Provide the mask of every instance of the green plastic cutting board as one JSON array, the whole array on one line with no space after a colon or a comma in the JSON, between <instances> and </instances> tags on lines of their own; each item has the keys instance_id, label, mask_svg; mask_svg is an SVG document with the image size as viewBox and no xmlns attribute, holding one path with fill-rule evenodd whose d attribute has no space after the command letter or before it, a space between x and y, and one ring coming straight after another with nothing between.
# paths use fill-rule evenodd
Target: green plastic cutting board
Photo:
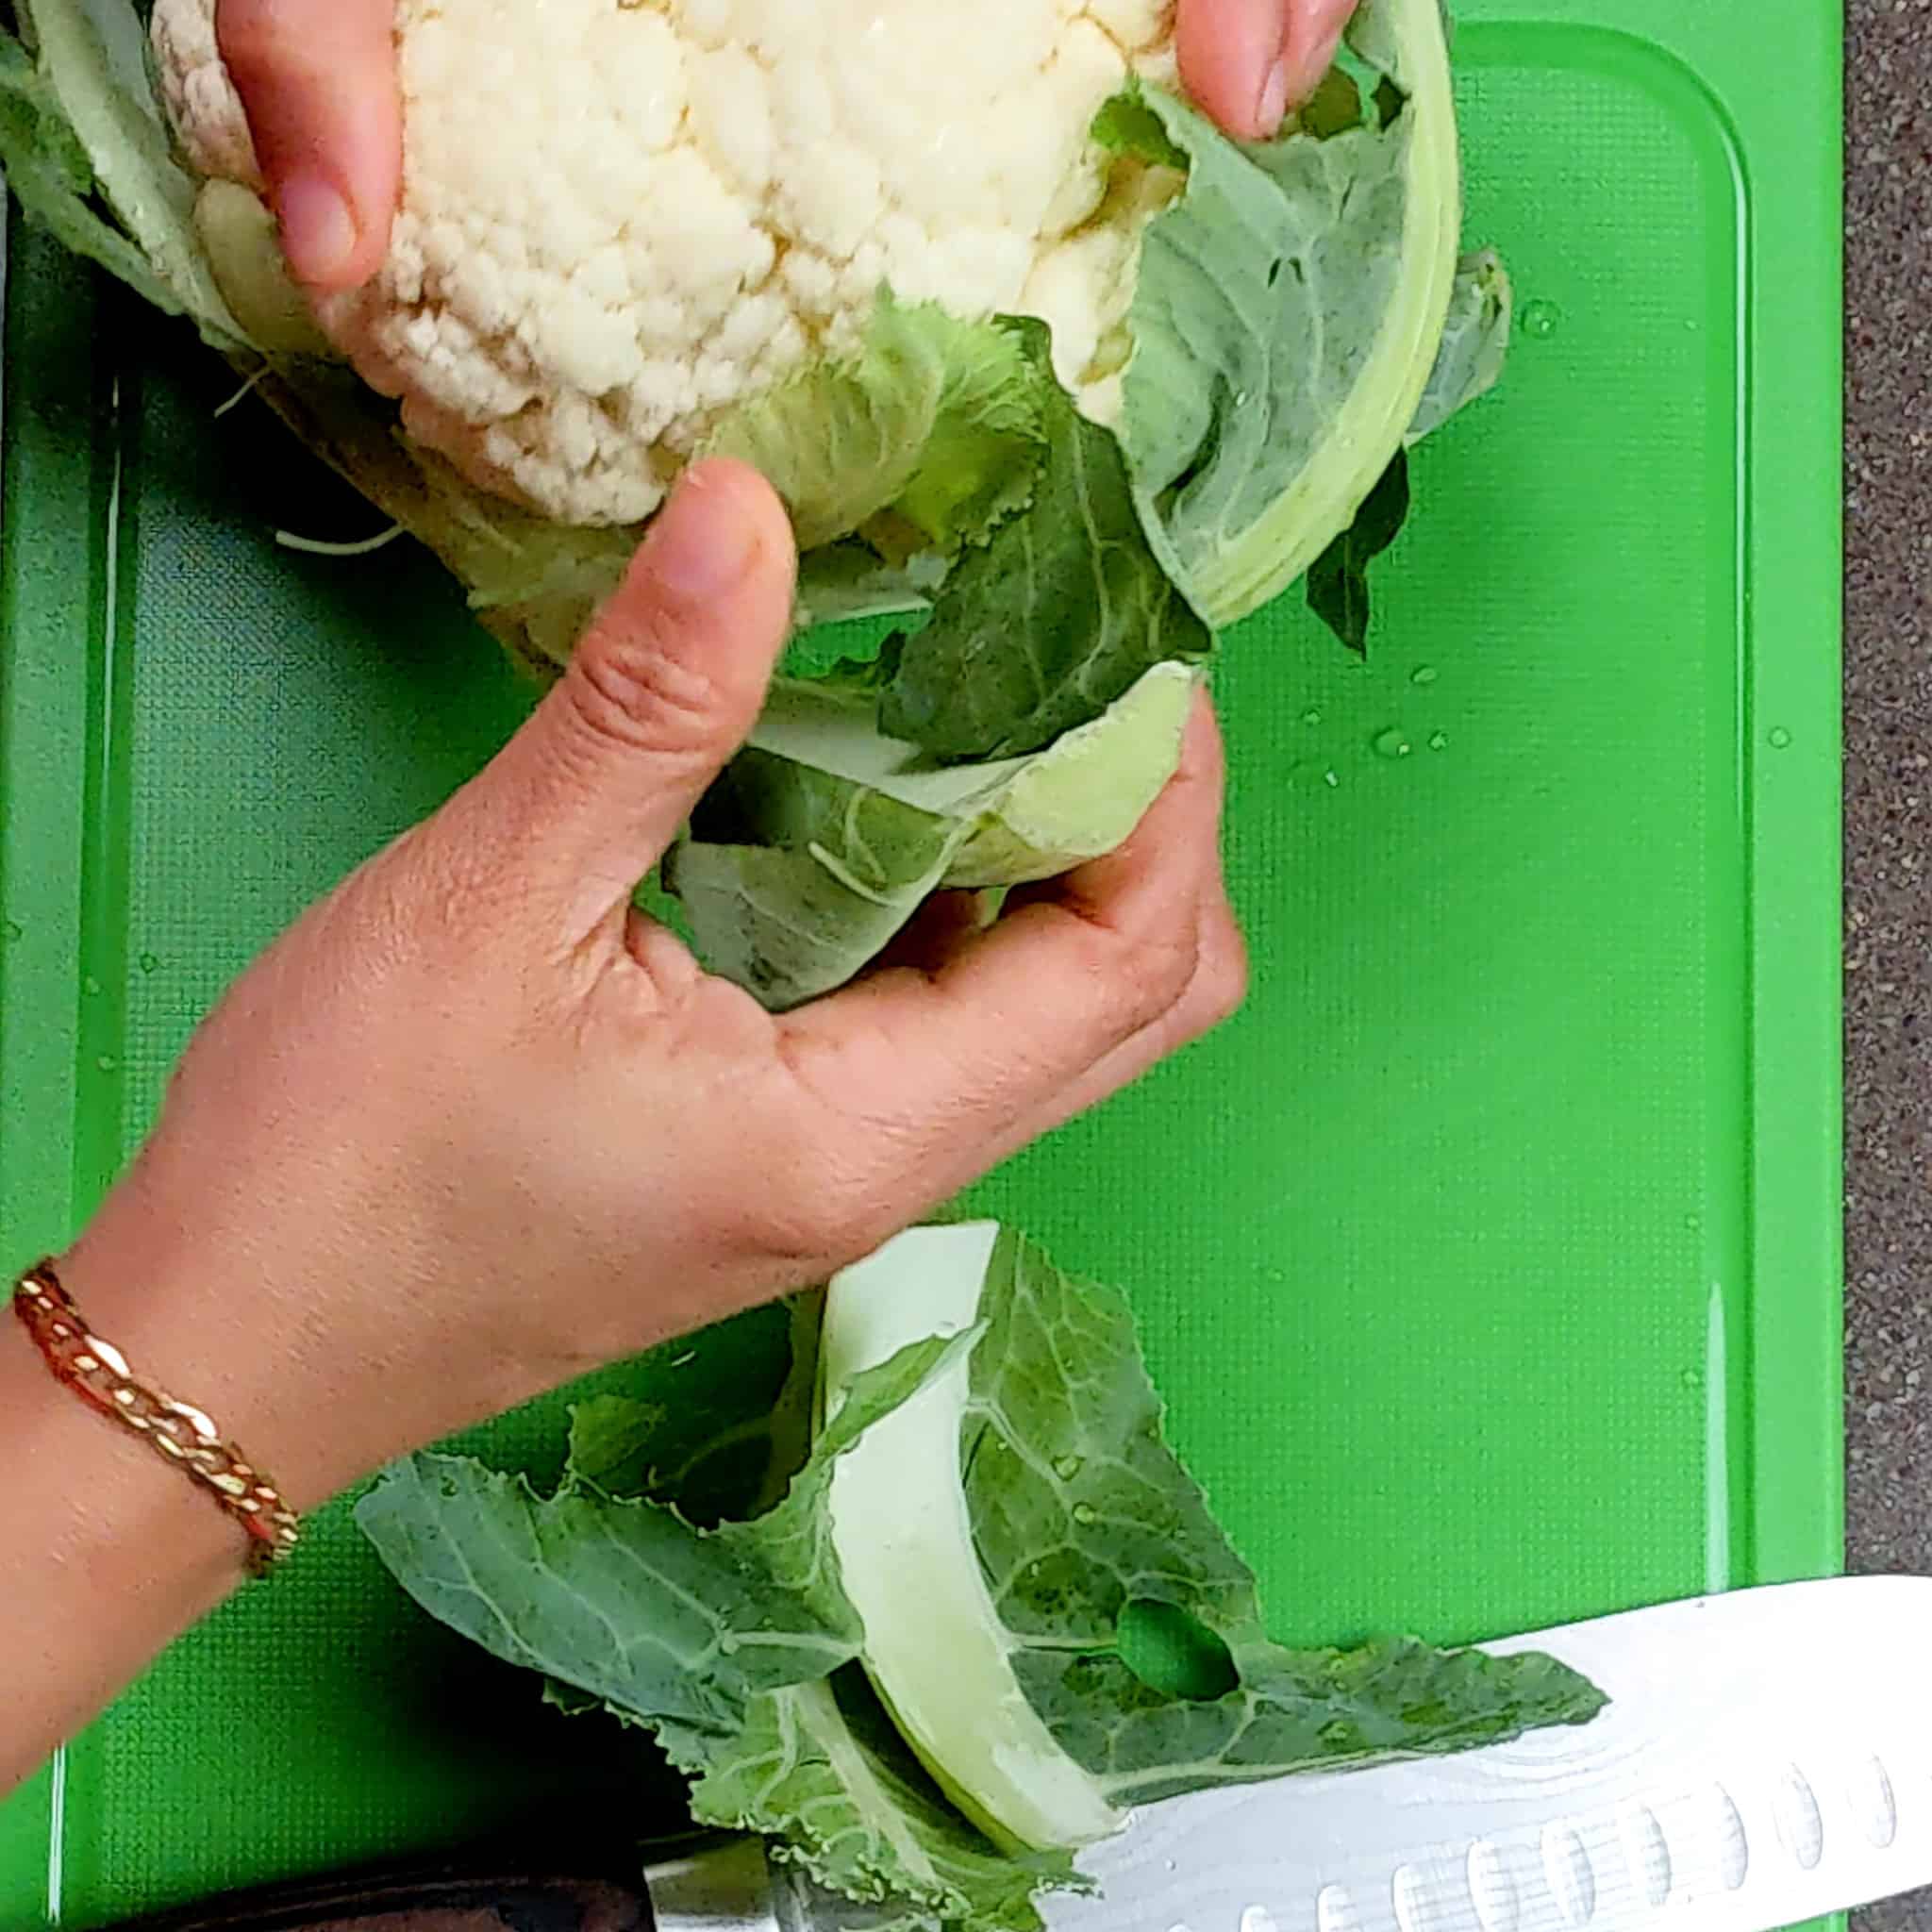
<instances>
[{"instance_id":1,"label":"green plastic cutting board","mask_svg":"<svg viewBox=\"0 0 1932 1932\"><path fill-rule=\"evenodd\" d=\"M1380 637L1365 669L1319 634L1291 599L1230 640L1220 688L1234 754L1230 864L1257 961L1253 999L1236 1025L983 1190L1074 1267L1130 1287L1177 1440L1265 1583L1279 1636L1325 1641L1394 1626L1467 1640L1705 1590L1830 1572L1840 1564L1838 814L1839 19L1824 0L1485 0L1458 26L1472 240L1500 246L1518 277L1523 326L1506 388L1420 452L1417 516L1381 576ZM213 420L225 379L212 359L15 230L7 296L0 686L0 1228L9 1262L64 1240L149 1118L169 1063L223 985L301 906L477 767L525 702L437 571L400 546L353 565L282 552L269 529L358 537L373 521L250 408ZM237 1599L0 1814L0 1926L79 1925L241 1882L516 1831L563 1853L575 1834L636 1824L662 1784L637 1754L537 1707L529 1686L431 1626L393 1591L337 1510L285 1575ZM659 1379L676 1405L772 1341L758 1324ZM497 1430L499 1454L551 1455L556 1410Z\"/></svg>"}]
</instances>

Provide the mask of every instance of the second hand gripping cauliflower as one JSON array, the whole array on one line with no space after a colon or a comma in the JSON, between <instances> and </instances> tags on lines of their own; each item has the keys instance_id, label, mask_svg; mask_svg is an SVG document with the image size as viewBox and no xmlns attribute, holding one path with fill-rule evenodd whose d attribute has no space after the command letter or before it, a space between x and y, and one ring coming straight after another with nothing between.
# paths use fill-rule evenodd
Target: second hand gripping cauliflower
<instances>
[{"instance_id":1,"label":"second hand gripping cauliflower","mask_svg":"<svg viewBox=\"0 0 1932 1932\"><path fill-rule=\"evenodd\" d=\"M387 262L370 286L320 307L325 335L373 388L400 401L405 430L475 484L567 525L636 525L647 519L721 415L819 357L858 354L881 289L975 323L1002 313L1035 315L1052 325L1056 374L1075 393L1105 380L1094 361L1129 302L1139 204L1112 223L1111 163L1089 136L1094 118L1130 76L1174 80L1172 5L1157 0L999 0L968 8L922 0L672 0L660 7L599 0L398 0L396 36L407 134L404 192ZM165 97L189 158L204 177L261 191L242 108L217 54L213 0L157 0L153 25Z\"/></svg>"},{"instance_id":2,"label":"second hand gripping cauliflower","mask_svg":"<svg viewBox=\"0 0 1932 1932\"><path fill-rule=\"evenodd\" d=\"M1508 282L1491 256L1459 258L1459 159L1441 0L1363 0L1337 71L1277 141L1232 142L1178 95L1167 0L395 0L404 107L404 199L386 262L368 287L311 309L286 272L242 108L219 58L211 1L86 0L0 0L0 167L31 217L167 312L189 316L296 433L458 576L487 625L519 658L555 674L684 465L713 451L755 462L786 501L800 544L800 627L751 742L706 798L662 873L704 964L782 1008L849 981L941 887L998 888L1046 877L1118 845L1173 774L1193 687L1224 630L1304 575L1314 610L1357 649L1369 622L1368 566L1407 510L1407 447L1496 381L1509 327ZM831 619L890 619L862 634Z\"/></svg>"}]
</instances>

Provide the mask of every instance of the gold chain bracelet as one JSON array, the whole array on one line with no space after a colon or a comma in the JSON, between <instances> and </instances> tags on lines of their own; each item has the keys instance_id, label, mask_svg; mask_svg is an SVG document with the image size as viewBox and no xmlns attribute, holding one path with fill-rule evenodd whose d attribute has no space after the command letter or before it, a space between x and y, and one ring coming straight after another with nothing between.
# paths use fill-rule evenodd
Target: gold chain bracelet
<instances>
[{"instance_id":1,"label":"gold chain bracelet","mask_svg":"<svg viewBox=\"0 0 1932 1932\"><path fill-rule=\"evenodd\" d=\"M290 1554L299 1541L300 1523L272 1480L227 1442L208 1414L135 1379L122 1352L89 1329L49 1260L22 1275L14 1290L13 1307L57 1379L76 1391L89 1404L145 1440L159 1456L183 1470L238 1521L250 1539L249 1568L258 1576Z\"/></svg>"}]
</instances>

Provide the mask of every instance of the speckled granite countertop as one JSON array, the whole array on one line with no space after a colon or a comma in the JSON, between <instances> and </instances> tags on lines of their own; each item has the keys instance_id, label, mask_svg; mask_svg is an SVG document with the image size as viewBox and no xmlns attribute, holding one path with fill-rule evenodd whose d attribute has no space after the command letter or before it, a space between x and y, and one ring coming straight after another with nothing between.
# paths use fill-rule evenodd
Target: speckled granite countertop
<instances>
[{"instance_id":1,"label":"speckled granite countertop","mask_svg":"<svg viewBox=\"0 0 1932 1932\"><path fill-rule=\"evenodd\" d=\"M1848 1364L1849 1557L1853 1570L1932 1572L1932 0L1850 0L1848 58L1848 534L1847 735ZM1865 1932L1932 1932L1932 1892L1863 1914Z\"/></svg>"}]
</instances>

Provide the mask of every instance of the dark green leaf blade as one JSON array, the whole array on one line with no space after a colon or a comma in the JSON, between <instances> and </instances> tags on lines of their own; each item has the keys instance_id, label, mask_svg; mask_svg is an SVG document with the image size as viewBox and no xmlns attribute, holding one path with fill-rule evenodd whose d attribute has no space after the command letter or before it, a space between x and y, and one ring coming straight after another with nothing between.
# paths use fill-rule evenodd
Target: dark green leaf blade
<instances>
[{"instance_id":1,"label":"dark green leaf blade","mask_svg":"<svg viewBox=\"0 0 1932 1932\"><path fill-rule=\"evenodd\" d=\"M968 551L940 591L928 625L896 643L880 714L883 731L941 759L1028 754L1098 717L1154 666L1164 661L1201 662L1211 655L1215 638L1162 569L1141 525L1122 449L1111 433L1083 419L1056 385L1043 406L1048 446L1032 504L1001 525L984 547ZM1037 322L1010 321L1032 359L1050 370L1046 329Z\"/></svg>"},{"instance_id":2,"label":"dark green leaf blade","mask_svg":"<svg viewBox=\"0 0 1932 1932\"><path fill-rule=\"evenodd\" d=\"M1063 1713L1054 1724L1055 1736L1124 1807L1193 1790L1315 1770L1332 1771L1403 1757L1450 1755L1548 1726L1584 1724L1605 1707L1605 1696L1565 1666L1545 1656L1496 1657L1478 1651L1444 1652L1412 1638L1395 1638L1346 1651L1292 1652L1257 1639L1233 1653L1241 1679L1237 1689L1213 1700L1189 1701L1164 1695L1141 1681L1117 1656L1027 1650L1020 1659L1020 1678L1035 1707Z\"/></svg>"},{"instance_id":3,"label":"dark green leaf blade","mask_svg":"<svg viewBox=\"0 0 1932 1932\"><path fill-rule=\"evenodd\" d=\"M834 1670L858 1654L861 1632L848 1613L842 1626L802 1589L784 1583L739 1539L706 1535L667 1508L575 1491L542 1499L525 1482L466 1458L425 1454L392 1469L358 1505L356 1519L389 1569L425 1610L501 1659L544 1674L652 1722L677 1722L709 1730L735 1729L754 1693Z\"/></svg>"},{"instance_id":4,"label":"dark green leaf blade","mask_svg":"<svg viewBox=\"0 0 1932 1932\"><path fill-rule=\"evenodd\" d=\"M1606 1701L1586 1680L1550 1657L1441 1650L1404 1636L1348 1650L1292 1651L1270 1641L1254 1576L1217 1524L1203 1491L1165 1441L1160 1402L1144 1364L1128 1303L1117 1290L1065 1274L1036 1243L1004 1230L988 1269L961 1444L974 1545L1011 1646L1008 1657L1024 1697L1059 1744L1122 1808L1221 1784L1464 1749L1541 1727L1588 1722ZM1204 1695L1158 1686L1130 1666L1132 1612L1151 1605L1191 1623L1224 1647L1232 1683Z\"/></svg>"},{"instance_id":5,"label":"dark green leaf blade","mask_svg":"<svg viewBox=\"0 0 1932 1932\"><path fill-rule=\"evenodd\" d=\"M1399 453L1362 507L1351 527L1336 539L1309 571L1307 588L1308 606L1351 651L1365 657L1372 615L1369 566L1393 544L1410 512L1410 491L1407 453Z\"/></svg>"}]
</instances>

